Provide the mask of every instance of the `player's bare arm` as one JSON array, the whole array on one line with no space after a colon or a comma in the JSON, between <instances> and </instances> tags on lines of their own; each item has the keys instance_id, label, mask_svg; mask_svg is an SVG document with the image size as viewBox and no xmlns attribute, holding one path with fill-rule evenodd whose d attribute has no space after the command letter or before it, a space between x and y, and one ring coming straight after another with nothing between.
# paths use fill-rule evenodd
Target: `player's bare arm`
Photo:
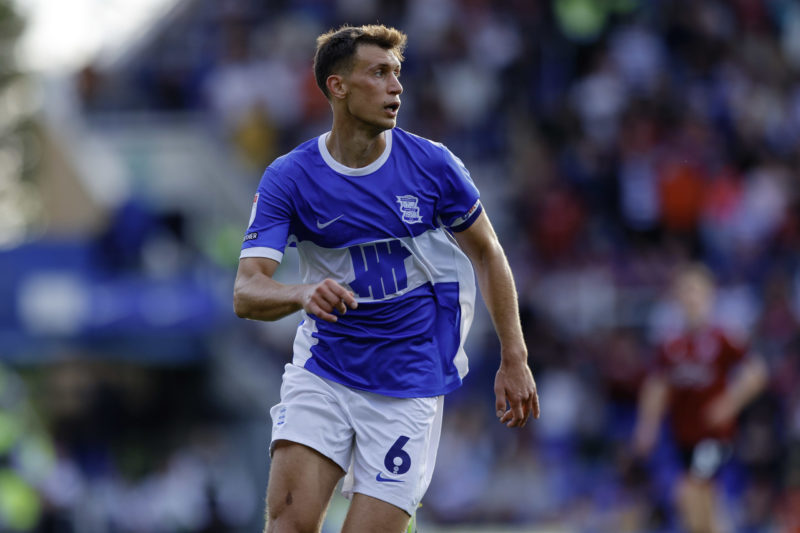
<instances>
[{"instance_id":1,"label":"player's bare arm","mask_svg":"<svg viewBox=\"0 0 800 533\"><path fill-rule=\"evenodd\" d=\"M649 377L645 382L640 393L638 418L634 432L633 446L635 455L642 457L649 455L655 444L658 437L661 421L666 411L669 397L669 386L665 378L658 373Z\"/></svg>"},{"instance_id":2,"label":"player's bare arm","mask_svg":"<svg viewBox=\"0 0 800 533\"><path fill-rule=\"evenodd\" d=\"M357 305L354 294L333 280L326 279L316 284L282 284L272 278L278 266L278 262L270 258L252 257L241 259L239 265L234 285L234 310L239 317L267 321L277 320L301 309L322 319L331 322L336 322L338 317L334 312L344 315L348 308L356 309Z\"/></svg>"},{"instance_id":3,"label":"player's bare arm","mask_svg":"<svg viewBox=\"0 0 800 533\"><path fill-rule=\"evenodd\" d=\"M512 273L505 255L488 217L484 211L468 229L455 234L455 238L474 266L483 298L491 317L501 345L501 363L495 379L496 410L499 421L510 427L523 427L532 414L536 419L541 414L535 381L527 361L528 355L522 332L518 308L518 301Z\"/></svg>"},{"instance_id":4,"label":"player's bare arm","mask_svg":"<svg viewBox=\"0 0 800 533\"><path fill-rule=\"evenodd\" d=\"M760 356L752 355L746 359L736 373L733 380L726 389L707 409L706 416L711 425L717 427L727 424L734 420L745 406L751 402L766 386L768 377L768 370L765 362Z\"/></svg>"}]
</instances>

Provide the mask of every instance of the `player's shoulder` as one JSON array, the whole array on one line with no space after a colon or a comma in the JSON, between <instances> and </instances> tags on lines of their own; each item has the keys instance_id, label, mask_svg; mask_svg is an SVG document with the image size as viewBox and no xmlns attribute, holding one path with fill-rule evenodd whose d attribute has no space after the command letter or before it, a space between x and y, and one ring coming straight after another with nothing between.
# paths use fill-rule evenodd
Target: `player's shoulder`
<instances>
[{"instance_id":1,"label":"player's shoulder","mask_svg":"<svg viewBox=\"0 0 800 533\"><path fill-rule=\"evenodd\" d=\"M263 172L261 180L260 189L265 190L281 191L281 194L296 194L300 190L307 188L308 176L313 173L308 171L319 163L315 160L320 158L317 146L317 137L304 142L289 152L274 159Z\"/></svg>"},{"instance_id":2,"label":"player's shoulder","mask_svg":"<svg viewBox=\"0 0 800 533\"><path fill-rule=\"evenodd\" d=\"M660 333L660 338L658 343L658 347L661 352L667 354L680 349L680 347L686 344L688 338L685 333L685 332L679 329L671 329Z\"/></svg>"},{"instance_id":3,"label":"player's shoulder","mask_svg":"<svg viewBox=\"0 0 800 533\"><path fill-rule=\"evenodd\" d=\"M447 149L443 144L404 130L400 128L394 128L392 142L405 147L412 156L419 157L425 157L429 158L433 161L441 161L444 153Z\"/></svg>"},{"instance_id":4,"label":"player's shoulder","mask_svg":"<svg viewBox=\"0 0 800 533\"><path fill-rule=\"evenodd\" d=\"M728 324L724 325L719 324L714 326L713 333L715 337L721 344L738 352L744 352L748 350L751 340L746 329L742 327Z\"/></svg>"},{"instance_id":5,"label":"player's shoulder","mask_svg":"<svg viewBox=\"0 0 800 533\"><path fill-rule=\"evenodd\" d=\"M272 171L279 174L288 174L312 162L319 157L318 145L318 138L315 137L302 143L289 152L283 155L278 157L267 167L267 171Z\"/></svg>"}]
</instances>

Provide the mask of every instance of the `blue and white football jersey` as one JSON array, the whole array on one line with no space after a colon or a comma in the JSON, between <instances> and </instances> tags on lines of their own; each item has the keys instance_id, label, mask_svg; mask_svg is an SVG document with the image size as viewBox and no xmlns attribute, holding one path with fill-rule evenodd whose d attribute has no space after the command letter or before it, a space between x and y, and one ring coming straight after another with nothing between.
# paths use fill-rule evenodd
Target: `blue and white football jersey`
<instances>
[{"instance_id":1,"label":"blue and white football jersey","mask_svg":"<svg viewBox=\"0 0 800 533\"><path fill-rule=\"evenodd\" d=\"M444 394L458 387L468 368L463 345L473 317L475 289L472 265L449 232L466 230L482 212L479 193L462 162L443 146L396 128L385 132L386 149L377 160L364 168L348 168L334 160L326 148L327 133L302 144L288 154L275 160L266 170L259 185L240 257L268 257L280 262L287 243L297 245L302 283L316 283L330 277L356 294L358 309L350 309L334 324L305 313L294 342L293 363L346 386L394 397L423 397Z\"/></svg>"}]
</instances>

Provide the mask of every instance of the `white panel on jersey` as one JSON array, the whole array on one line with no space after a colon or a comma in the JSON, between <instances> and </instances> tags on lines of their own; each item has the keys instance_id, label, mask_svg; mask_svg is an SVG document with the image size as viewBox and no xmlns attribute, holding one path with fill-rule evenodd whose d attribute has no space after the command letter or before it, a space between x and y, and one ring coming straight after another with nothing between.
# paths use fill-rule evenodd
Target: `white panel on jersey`
<instances>
[{"instance_id":1,"label":"white panel on jersey","mask_svg":"<svg viewBox=\"0 0 800 533\"><path fill-rule=\"evenodd\" d=\"M293 364L302 367L311 356L311 348L318 343L318 339L314 335L318 330L315 320L303 312L303 320L298 327L293 347Z\"/></svg>"},{"instance_id":2,"label":"white panel on jersey","mask_svg":"<svg viewBox=\"0 0 800 533\"><path fill-rule=\"evenodd\" d=\"M440 228L427 231L418 236L379 240L362 243L358 246L371 246L379 243L399 240L410 255L404 259L407 282L407 287L397 291L387 292L386 298L374 298L362 295L357 297L357 302L384 300L400 296L427 283L455 282L464 283L467 293L466 297L474 299L475 294L473 273L471 263L446 230ZM301 267L300 276L303 283L318 283L326 278L330 278L345 285L352 283L355 277L350 250L346 248L323 248L309 241L302 241L297 244ZM473 314L471 305L468 310L470 321Z\"/></svg>"},{"instance_id":3,"label":"white panel on jersey","mask_svg":"<svg viewBox=\"0 0 800 533\"><path fill-rule=\"evenodd\" d=\"M419 251L415 255L425 261L433 282L448 282L457 281L459 285L459 304L461 308L460 339L459 349L453 361L461 378L468 373L468 359L464 347L468 332L474 317L476 290L474 272L471 263L449 232L440 229L427 232L414 239L414 243ZM450 257L444 255L449 253Z\"/></svg>"}]
</instances>

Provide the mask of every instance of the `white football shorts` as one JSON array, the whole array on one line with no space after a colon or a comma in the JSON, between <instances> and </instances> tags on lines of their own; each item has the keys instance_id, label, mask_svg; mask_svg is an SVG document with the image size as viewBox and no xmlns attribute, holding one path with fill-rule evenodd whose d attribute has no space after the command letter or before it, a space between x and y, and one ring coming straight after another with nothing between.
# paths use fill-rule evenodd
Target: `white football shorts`
<instances>
[{"instance_id":1,"label":"white football shorts","mask_svg":"<svg viewBox=\"0 0 800 533\"><path fill-rule=\"evenodd\" d=\"M346 472L341 492L350 499L353 493L361 493L392 504L413 515L430 483L435 463L442 422L443 396L418 398L394 398L349 388L318 376L296 365L286 364L281 387L281 401L269 411L273 422L270 454L278 440L287 440L308 446L334 461Z\"/></svg>"}]
</instances>

